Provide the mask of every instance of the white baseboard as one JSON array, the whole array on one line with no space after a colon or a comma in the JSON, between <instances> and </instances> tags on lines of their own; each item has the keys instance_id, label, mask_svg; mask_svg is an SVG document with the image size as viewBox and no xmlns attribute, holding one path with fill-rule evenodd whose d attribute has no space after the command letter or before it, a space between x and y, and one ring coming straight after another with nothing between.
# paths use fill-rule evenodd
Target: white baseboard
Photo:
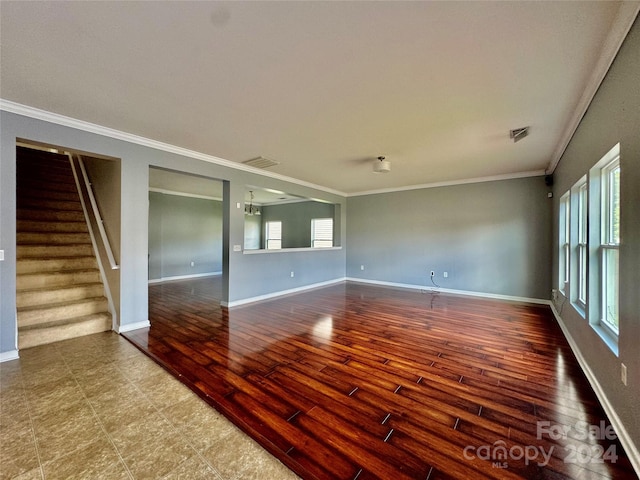
<instances>
[{"instance_id":1,"label":"white baseboard","mask_svg":"<svg viewBox=\"0 0 640 480\"><path fill-rule=\"evenodd\" d=\"M620 419L602 387L590 367L577 344L570 333L562 318L557 311L554 304L550 303L551 309L580 366L600 402L612 425L636 473L640 476L640 452L632 437L627 431L621 419Z\"/></svg>"},{"instance_id":2,"label":"white baseboard","mask_svg":"<svg viewBox=\"0 0 640 480\"><path fill-rule=\"evenodd\" d=\"M253 297L252 297L230 302L221 301L221 306L230 308L275 298L278 297L302 292L331 285L338 283L344 282L346 278L342 277L340 278L331 280L312 284L304 286Z\"/></svg>"},{"instance_id":3,"label":"white baseboard","mask_svg":"<svg viewBox=\"0 0 640 480\"><path fill-rule=\"evenodd\" d=\"M0 352L0 363L13 360L19 359L19 354L18 350L13 350L5 352Z\"/></svg>"},{"instance_id":4,"label":"white baseboard","mask_svg":"<svg viewBox=\"0 0 640 480\"><path fill-rule=\"evenodd\" d=\"M121 324L117 330L117 333L123 333L139 329L146 328L150 327L150 323L149 320L145 320L147 321L143 321L129 324L122 325Z\"/></svg>"},{"instance_id":5,"label":"white baseboard","mask_svg":"<svg viewBox=\"0 0 640 480\"><path fill-rule=\"evenodd\" d=\"M430 286L382 281L358 278L354 277L347 277L346 280L359 283L363 283L384 286L417 290L424 290L443 293L479 297L504 300L548 305L551 303L550 300L536 298L494 294L483 292L459 290Z\"/></svg>"},{"instance_id":6,"label":"white baseboard","mask_svg":"<svg viewBox=\"0 0 640 480\"><path fill-rule=\"evenodd\" d=\"M184 275L166 277L162 277L158 279L152 279L148 280L148 284L155 284L159 283L175 281L191 279L206 277L217 276L223 275L221 271L218 272L208 272L196 274Z\"/></svg>"}]
</instances>

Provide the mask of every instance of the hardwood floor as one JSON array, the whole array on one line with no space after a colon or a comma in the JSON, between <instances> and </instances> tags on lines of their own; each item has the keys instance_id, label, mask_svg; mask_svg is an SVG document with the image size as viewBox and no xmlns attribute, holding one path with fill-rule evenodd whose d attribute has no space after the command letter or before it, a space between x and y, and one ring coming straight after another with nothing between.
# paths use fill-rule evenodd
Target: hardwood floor
<instances>
[{"instance_id":1,"label":"hardwood floor","mask_svg":"<svg viewBox=\"0 0 640 480\"><path fill-rule=\"evenodd\" d=\"M547 306L524 304L347 283L229 310L221 308L215 300L216 278L151 286L149 290L151 328L128 332L125 336L195 391L304 479L477 479L481 478L618 479L637 478L625 453L611 430L596 431L610 424Z\"/></svg>"}]
</instances>

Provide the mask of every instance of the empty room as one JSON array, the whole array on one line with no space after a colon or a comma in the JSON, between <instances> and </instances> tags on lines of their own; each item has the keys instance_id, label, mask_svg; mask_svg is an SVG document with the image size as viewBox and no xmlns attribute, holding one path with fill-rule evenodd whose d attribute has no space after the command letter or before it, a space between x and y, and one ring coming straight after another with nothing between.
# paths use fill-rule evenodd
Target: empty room
<instances>
[{"instance_id":1,"label":"empty room","mask_svg":"<svg viewBox=\"0 0 640 480\"><path fill-rule=\"evenodd\" d=\"M29 2L0 0L0 479L205 479L234 480L639 479L640 461L640 1L431 1L403 2L335 1Z\"/></svg>"}]
</instances>

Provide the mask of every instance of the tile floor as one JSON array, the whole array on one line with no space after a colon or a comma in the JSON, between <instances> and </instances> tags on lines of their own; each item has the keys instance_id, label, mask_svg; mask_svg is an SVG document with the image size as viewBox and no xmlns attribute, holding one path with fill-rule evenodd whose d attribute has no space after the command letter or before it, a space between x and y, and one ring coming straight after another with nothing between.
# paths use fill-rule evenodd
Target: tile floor
<instances>
[{"instance_id":1,"label":"tile floor","mask_svg":"<svg viewBox=\"0 0 640 480\"><path fill-rule=\"evenodd\" d=\"M220 414L123 338L111 331L20 351L20 359L0 364L0 479L239 479L290 480L298 477Z\"/></svg>"}]
</instances>

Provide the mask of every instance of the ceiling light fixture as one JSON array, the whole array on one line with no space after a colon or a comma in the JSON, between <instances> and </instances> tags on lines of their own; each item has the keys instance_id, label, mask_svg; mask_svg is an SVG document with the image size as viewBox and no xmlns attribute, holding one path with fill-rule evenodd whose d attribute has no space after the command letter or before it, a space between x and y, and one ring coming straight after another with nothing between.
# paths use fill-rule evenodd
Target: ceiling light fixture
<instances>
[{"instance_id":1,"label":"ceiling light fixture","mask_svg":"<svg viewBox=\"0 0 640 480\"><path fill-rule=\"evenodd\" d=\"M386 160L384 156L379 156L373 163L373 172L376 173L388 173L391 169L391 164L389 160Z\"/></svg>"},{"instance_id":2,"label":"ceiling light fixture","mask_svg":"<svg viewBox=\"0 0 640 480\"><path fill-rule=\"evenodd\" d=\"M261 212L258 206L253 205L254 196L253 191L250 191L250 201L249 205L245 205L245 215L252 216L257 215L261 215Z\"/></svg>"},{"instance_id":3,"label":"ceiling light fixture","mask_svg":"<svg viewBox=\"0 0 640 480\"><path fill-rule=\"evenodd\" d=\"M519 128L511 130L510 131L510 137L513 141L515 143L527 136L528 136L529 128L531 127L527 126L525 127Z\"/></svg>"}]
</instances>

